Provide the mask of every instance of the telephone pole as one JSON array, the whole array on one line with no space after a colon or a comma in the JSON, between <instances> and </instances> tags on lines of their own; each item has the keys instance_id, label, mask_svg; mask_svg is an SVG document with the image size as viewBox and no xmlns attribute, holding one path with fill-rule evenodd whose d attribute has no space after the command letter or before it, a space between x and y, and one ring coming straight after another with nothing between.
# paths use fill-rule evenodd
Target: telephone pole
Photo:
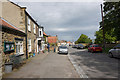
<instances>
[{"instance_id":1,"label":"telephone pole","mask_svg":"<svg viewBox=\"0 0 120 80\"><path fill-rule=\"evenodd\" d=\"M105 43L106 45L105 40L105 34L104 25L104 21L103 12L103 8L101 3L101 12L102 20L102 24L103 36L103 47L105 51Z\"/></svg>"}]
</instances>

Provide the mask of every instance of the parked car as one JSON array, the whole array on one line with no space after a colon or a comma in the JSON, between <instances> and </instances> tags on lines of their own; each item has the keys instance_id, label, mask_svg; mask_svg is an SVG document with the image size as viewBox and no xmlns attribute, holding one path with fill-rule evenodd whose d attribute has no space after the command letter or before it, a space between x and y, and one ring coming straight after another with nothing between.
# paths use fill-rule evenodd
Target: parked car
<instances>
[{"instance_id":1,"label":"parked car","mask_svg":"<svg viewBox=\"0 0 120 80\"><path fill-rule=\"evenodd\" d=\"M71 48L77 48L78 45L76 44L71 46L73 47Z\"/></svg>"},{"instance_id":2,"label":"parked car","mask_svg":"<svg viewBox=\"0 0 120 80\"><path fill-rule=\"evenodd\" d=\"M84 49L86 47L82 44L78 44L77 49Z\"/></svg>"},{"instance_id":3,"label":"parked car","mask_svg":"<svg viewBox=\"0 0 120 80\"><path fill-rule=\"evenodd\" d=\"M97 44L92 44L94 45L90 45L88 48L88 52L93 52L91 53L96 52L102 52L102 47L101 47Z\"/></svg>"},{"instance_id":4,"label":"parked car","mask_svg":"<svg viewBox=\"0 0 120 80\"><path fill-rule=\"evenodd\" d=\"M120 44L119 44L114 47L112 48L114 49L110 49L109 52L109 56L112 57L119 57L120 59Z\"/></svg>"},{"instance_id":5,"label":"parked car","mask_svg":"<svg viewBox=\"0 0 120 80\"><path fill-rule=\"evenodd\" d=\"M59 46L58 50L58 54L63 54L61 53L68 54L68 50L67 46Z\"/></svg>"}]
</instances>

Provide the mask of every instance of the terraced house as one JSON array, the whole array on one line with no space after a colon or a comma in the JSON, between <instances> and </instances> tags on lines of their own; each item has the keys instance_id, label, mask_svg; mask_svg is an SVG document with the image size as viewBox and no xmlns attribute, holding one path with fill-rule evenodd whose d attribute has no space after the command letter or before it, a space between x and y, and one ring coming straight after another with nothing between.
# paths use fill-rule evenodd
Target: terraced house
<instances>
[{"instance_id":1,"label":"terraced house","mask_svg":"<svg viewBox=\"0 0 120 80\"><path fill-rule=\"evenodd\" d=\"M43 30L42 29L42 27L39 27L38 23L32 18L26 10L26 7L22 7L14 3L7 0L5 0L7 1L2 3L2 9L3 7L2 12L2 18L8 21L15 26L24 32L25 32L26 36L25 40L26 42L25 41L26 46L23 48L26 48L25 54L26 58L28 58L30 53L36 53L37 55L38 49L38 45L39 43L41 47L42 43L41 45L42 42L41 39L38 43L37 37L37 33L38 34L40 34L40 30L39 33L38 32L38 28L40 28L41 28L41 35L42 35ZM43 36L39 36L42 37L43 37Z\"/></svg>"}]
</instances>

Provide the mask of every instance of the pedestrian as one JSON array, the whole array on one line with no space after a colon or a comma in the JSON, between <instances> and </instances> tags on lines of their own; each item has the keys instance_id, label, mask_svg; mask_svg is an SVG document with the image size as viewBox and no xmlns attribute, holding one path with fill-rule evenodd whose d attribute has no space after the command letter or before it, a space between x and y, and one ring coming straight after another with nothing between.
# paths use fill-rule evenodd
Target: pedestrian
<instances>
[{"instance_id":1,"label":"pedestrian","mask_svg":"<svg viewBox=\"0 0 120 80\"><path fill-rule=\"evenodd\" d=\"M54 44L54 53L55 51L56 46Z\"/></svg>"},{"instance_id":2,"label":"pedestrian","mask_svg":"<svg viewBox=\"0 0 120 80\"><path fill-rule=\"evenodd\" d=\"M50 46L48 42L47 49L48 47L48 53L49 51Z\"/></svg>"}]
</instances>

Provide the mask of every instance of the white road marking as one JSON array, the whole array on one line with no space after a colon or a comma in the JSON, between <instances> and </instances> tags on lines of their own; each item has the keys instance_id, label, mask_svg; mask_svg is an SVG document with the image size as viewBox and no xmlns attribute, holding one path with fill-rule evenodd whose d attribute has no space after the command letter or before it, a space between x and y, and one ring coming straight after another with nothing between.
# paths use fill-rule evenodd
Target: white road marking
<instances>
[{"instance_id":1,"label":"white road marking","mask_svg":"<svg viewBox=\"0 0 120 80\"><path fill-rule=\"evenodd\" d=\"M81 79L82 78L88 78L88 77L80 66L77 65L77 64L70 55L69 53L68 56L68 57L75 68L78 73Z\"/></svg>"}]
</instances>

